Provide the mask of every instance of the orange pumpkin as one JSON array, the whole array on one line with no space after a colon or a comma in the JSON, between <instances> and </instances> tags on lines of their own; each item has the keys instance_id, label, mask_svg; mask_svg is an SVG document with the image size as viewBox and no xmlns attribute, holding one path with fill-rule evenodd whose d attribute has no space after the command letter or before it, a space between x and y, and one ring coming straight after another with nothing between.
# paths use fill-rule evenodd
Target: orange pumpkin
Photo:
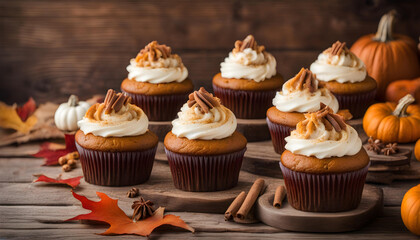
<instances>
[{"instance_id":1,"label":"orange pumpkin","mask_svg":"<svg viewBox=\"0 0 420 240\"><path fill-rule=\"evenodd\" d=\"M368 74L374 78L378 82L377 99L380 100L384 100L385 98L386 87L393 81L403 79L411 79L420 76L420 66L417 51L417 43L411 38L407 36L393 33L392 28L395 16L395 11L391 11L383 16L380 21L377 32L376 34L370 34L363 36L356 41L351 48L351 51L365 63Z\"/></svg>"},{"instance_id":2,"label":"orange pumpkin","mask_svg":"<svg viewBox=\"0 0 420 240\"><path fill-rule=\"evenodd\" d=\"M416 143L414 149L415 158L419 161L420 161L420 138Z\"/></svg>"},{"instance_id":3,"label":"orange pumpkin","mask_svg":"<svg viewBox=\"0 0 420 240\"><path fill-rule=\"evenodd\" d=\"M420 184L416 186L407 191L403 198L403 200L401 204L401 216L405 226L406 226L408 230L417 235L420 235Z\"/></svg>"},{"instance_id":4,"label":"orange pumpkin","mask_svg":"<svg viewBox=\"0 0 420 240\"><path fill-rule=\"evenodd\" d=\"M398 105L391 102L380 103L374 104L368 108L363 119L363 128L367 135L380 140L386 143L392 142L405 143L415 141L420 138L420 105L412 104L415 99L409 94L399 100Z\"/></svg>"},{"instance_id":5,"label":"orange pumpkin","mask_svg":"<svg viewBox=\"0 0 420 240\"><path fill-rule=\"evenodd\" d=\"M387 101L396 102L403 97L408 94L409 94L413 95L416 100L417 103L420 103L420 77L419 77L412 80L398 80L388 85L386 92L386 99Z\"/></svg>"}]
</instances>

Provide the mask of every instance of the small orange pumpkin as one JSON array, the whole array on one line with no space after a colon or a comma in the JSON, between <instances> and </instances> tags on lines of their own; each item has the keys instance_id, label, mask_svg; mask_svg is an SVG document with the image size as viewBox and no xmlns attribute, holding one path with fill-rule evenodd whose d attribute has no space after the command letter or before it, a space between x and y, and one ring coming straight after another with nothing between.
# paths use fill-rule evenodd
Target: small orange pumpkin
<instances>
[{"instance_id":1,"label":"small orange pumpkin","mask_svg":"<svg viewBox=\"0 0 420 240\"><path fill-rule=\"evenodd\" d=\"M363 128L367 135L380 140L386 143L393 142L404 143L413 142L420 138L420 106L415 104L410 104L415 101L414 97L409 94L399 100L398 105L391 102L380 103L374 104L368 108L363 119Z\"/></svg>"},{"instance_id":2,"label":"small orange pumpkin","mask_svg":"<svg viewBox=\"0 0 420 240\"><path fill-rule=\"evenodd\" d=\"M420 161L420 138L416 143L414 149L415 159L416 157L417 161Z\"/></svg>"},{"instance_id":3,"label":"small orange pumpkin","mask_svg":"<svg viewBox=\"0 0 420 240\"><path fill-rule=\"evenodd\" d=\"M406 226L408 230L417 235L420 235L420 184L416 186L407 191L403 198L403 200L401 204L401 216L405 226Z\"/></svg>"},{"instance_id":4,"label":"small orange pumpkin","mask_svg":"<svg viewBox=\"0 0 420 240\"><path fill-rule=\"evenodd\" d=\"M388 85L386 92L386 99L387 101L396 102L403 97L408 94L409 94L413 95L416 100L417 103L420 103L420 77L410 80L398 80Z\"/></svg>"},{"instance_id":5,"label":"small orange pumpkin","mask_svg":"<svg viewBox=\"0 0 420 240\"><path fill-rule=\"evenodd\" d=\"M393 81L403 79L411 79L420 76L420 66L417 51L416 42L408 36L399 34L394 34L392 30L393 24L395 17L395 12L394 10L382 16L379 24L378 29L376 34L369 34L361 37L353 44L350 50L364 62L366 66L368 74L376 80L378 84L377 99L384 100L385 98L386 87Z\"/></svg>"}]
</instances>

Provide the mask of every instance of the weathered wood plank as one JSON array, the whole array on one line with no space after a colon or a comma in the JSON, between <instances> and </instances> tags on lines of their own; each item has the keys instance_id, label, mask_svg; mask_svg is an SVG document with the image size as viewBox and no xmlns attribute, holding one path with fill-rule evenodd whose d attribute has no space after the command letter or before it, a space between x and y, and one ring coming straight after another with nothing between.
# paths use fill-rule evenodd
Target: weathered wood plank
<instances>
[{"instance_id":1,"label":"weathered wood plank","mask_svg":"<svg viewBox=\"0 0 420 240\"><path fill-rule=\"evenodd\" d=\"M29 185L25 182L16 184L6 183L0 184L0 198L4 198L0 202L0 216L0 236L6 238L28 238L37 239L38 236L45 236L69 238L82 237L86 239L98 237L93 233L99 233L106 229L102 226L73 223L58 223L61 219L66 219L69 215L82 213L86 210L80 209L79 202L72 198L68 188L55 186L34 184ZM262 225L251 226L229 223L224 223L222 214L177 213L198 230L203 231L235 231L235 233L229 233L229 238L238 239L259 239L263 238L272 239L289 239L294 237L305 238L321 238L330 237L341 239L360 237L373 239L378 238L391 239L395 237L409 239L414 236L406 231L400 219L399 207L386 207L382 216L360 231L333 235L292 233L288 232L272 234L251 234L238 233L244 231L274 231ZM3 173L12 173L20 168L25 172L35 171L39 169L54 172L60 172L59 168L49 167L39 167L43 160L31 159L7 159L1 158L0 165ZM416 183L407 184L407 182L395 182L392 187L384 186L385 200L396 201L398 206L403 194L409 187ZM226 235L211 234L200 232L192 235L188 233L173 233L160 232L152 234L157 238L186 239L201 236L205 238L221 237ZM117 194L109 193L111 197L120 198L119 205L125 212L130 213L130 202L124 199L126 189ZM86 195L90 198L97 199L93 194L86 194L84 190L93 193L92 189L83 189L76 189L81 194ZM39 198L47 205L34 206ZM25 206L17 206L11 205L12 201ZM2 177L8 178L12 175L2 174ZM4 196L13 196L9 200ZM114 188L104 188L109 191ZM74 234L67 233L75 230ZM75 170L69 174L76 174ZM24 219L19 218L23 215ZM124 236L129 238L132 236Z\"/></svg>"},{"instance_id":2,"label":"weathered wood plank","mask_svg":"<svg viewBox=\"0 0 420 240\"><path fill-rule=\"evenodd\" d=\"M143 45L149 41L157 39L170 45L177 49L228 49L232 47L235 40L243 37L251 32L271 49L321 49L338 38L352 43L362 34L373 32L381 15L394 5L389 1L375 2L373 7L364 1L341 1L337 0L319 1L308 0L296 2L291 0L285 1L176 1L105 1L38 1L21 0L19 1L1 1L0 19L3 23L2 31L9 36L0 40L0 45L13 46L27 46L35 48L84 48L88 49L92 47L106 48L132 49L136 44ZM417 37L420 33L417 27L420 19L415 10L420 7L417 1L398 3L398 10L404 14L402 20L397 27L402 32Z\"/></svg>"},{"instance_id":3,"label":"weathered wood plank","mask_svg":"<svg viewBox=\"0 0 420 240\"><path fill-rule=\"evenodd\" d=\"M172 46L174 50L182 56L197 87L202 86L211 89L211 78L219 70L219 64L232 48L235 40L243 37L252 32L278 59L279 70L287 79L298 71L300 67L309 65L320 51L338 39L352 43L362 34L375 31L379 16L392 7L396 7L402 16L396 27L400 32L409 34L416 39L420 32L419 26L420 18L416 11L420 6L418 1L403 1L396 3L389 1L349 1L343 2L338 0L318 1L308 0L297 2L291 0L283 1L183 1L179 2L165 1L98 1L64 1L26 0L10 1L0 0L0 71L4 81L0 81L0 99L9 103L25 101L31 94L39 102L50 100L60 102L66 100L68 94L75 93L86 99L94 93L102 93L109 88L119 89L120 82L127 75L125 68L131 58L149 41L157 39Z\"/></svg>"},{"instance_id":4,"label":"weathered wood plank","mask_svg":"<svg viewBox=\"0 0 420 240\"><path fill-rule=\"evenodd\" d=\"M4 229L41 229L45 228L52 229L68 228L77 229L86 229L86 224L82 224L78 221L64 222L64 220L69 219L80 214L90 213L89 211L84 209L79 206L0 206L0 211L2 218L0 218L0 226ZM180 217L198 231L203 232L263 232L267 233L274 232L282 232L282 230L271 227L261 223L249 225L237 224L238 223L224 221L224 214L218 214L194 213L182 212L167 212L167 214L174 214ZM133 213L132 208L123 209L129 217ZM93 226L93 224L86 222L88 226ZM106 227L104 226L95 226L98 227ZM102 230L98 230L99 234ZM101 225L95 223L94 225Z\"/></svg>"},{"instance_id":5,"label":"weathered wood plank","mask_svg":"<svg viewBox=\"0 0 420 240\"><path fill-rule=\"evenodd\" d=\"M0 189L2 193L10 193L8 194L0 194L0 204L8 204L14 201L17 204L33 204L33 198L22 198L18 195L24 195L32 193L37 197L47 195L45 204L52 204L57 203L57 198L64 198L66 205L75 203L69 198L70 194L65 187L46 185L39 183L27 185L35 179L32 175L40 173L47 174L48 176L55 177L62 172L60 167L49 167L41 166L43 161L39 159L25 158L11 158L13 159L0 158L0 168L3 172L0 176ZM407 190L419 183L415 179L408 181L397 181L389 185L385 185L375 184L383 189L384 193L384 206L399 206L403 196ZM112 197L119 198L124 198L128 205L131 201L125 198L125 194L129 187L111 188L91 185L86 183L82 180L81 189L77 189L77 191L81 190L81 194L89 194L90 197L96 197L94 191L104 191L107 193L113 194ZM157 179L154 178L158 171L168 171L166 181L171 182L170 172L164 168L158 167L165 163L156 160L154 169L152 173L151 183L159 182L158 185L165 184L161 178ZM62 178L74 177L82 175L80 165L79 168L67 173L63 173ZM151 186L139 185L140 191L144 190L146 195L153 197L157 195L148 195L153 187ZM247 181L255 180L255 175L245 172L241 172L241 179L252 178ZM231 197L234 197L238 192L233 192ZM210 193L209 198L213 197Z\"/></svg>"},{"instance_id":6,"label":"weathered wood plank","mask_svg":"<svg viewBox=\"0 0 420 240\"><path fill-rule=\"evenodd\" d=\"M22 158L20 159L0 159L0 169L4 169L4 173L0 178L0 204L7 205L70 205L78 202L71 195L69 188L64 186L50 185L43 183L36 183L28 184L35 179L32 175L42 173L51 177L57 177L62 171L60 166L48 167L40 166L43 161L35 159ZM174 188L169 167L166 163L155 161L151 177L146 183L140 185L136 185L140 190L140 194L144 197L151 200L156 204L160 206L164 206L170 211L208 212L213 213L223 213L227 208L233 199L242 191L247 191L258 176L245 172L241 172L238 185L231 189L210 194L203 192L185 192ZM80 185L76 190L77 193L87 196L89 198L97 198L95 191L103 192L114 198L120 199L120 203L125 206L131 206L133 199L127 198L126 193L132 187L106 187L89 184L82 179ZM263 177L266 181L268 191L274 188L284 180L265 177ZM81 166L68 173L63 173L62 178L68 178L82 175ZM32 196L23 198L22 196Z\"/></svg>"},{"instance_id":7,"label":"weathered wood plank","mask_svg":"<svg viewBox=\"0 0 420 240\"><path fill-rule=\"evenodd\" d=\"M138 48L132 52L117 52L92 49L59 51L49 50L11 49L0 51L0 72L4 73L0 82L0 100L6 101L10 103L17 102L24 103L30 95L38 102L52 101L58 103L66 101L70 94L76 94L81 99L87 99L96 94L104 94L109 87L118 90L123 79L127 77L126 67L130 59L136 55ZM220 71L220 62L228 55L228 51L201 51L199 52L181 52L180 55L189 71L189 75L197 89L202 86L211 91L213 76ZM278 62L278 71L287 79L295 75L302 66L308 67L316 57L319 51L272 51Z\"/></svg>"},{"instance_id":8,"label":"weathered wood plank","mask_svg":"<svg viewBox=\"0 0 420 240\"><path fill-rule=\"evenodd\" d=\"M386 207L383 216L378 217L376 220L364 228L358 231L335 234L319 234L288 232L270 233L257 233L263 226L237 224L224 222L221 216L213 214L194 214L177 212L172 213L180 216L198 230L194 234L182 232L171 232L159 230L151 235L151 239L195 239L199 237L206 239L220 238L239 239L290 239L294 238L305 239L324 239L328 238L339 239L359 238L364 239L417 239L415 236L407 231L402 222L400 216L400 209L397 207ZM66 223L57 223L62 219L73 214L78 214L79 210L74 207L36 207L31 211L24 211L29 210L33 206L6 207L0 206L0 213L4 213L5 219L0 219L0 236L4 238L20 238L43 239L47 238L74 239L82 238L85 239L96 239L102 237L95 234L105 231L105 226L100 225L80 224L76 222ZM115 236L112 238L138 239L138 236ZM231 232L227 235L224 231L231 231L231 225L237 225L235 232ZM225 224L229 224L229 229L224 229ZM251 232L253 228L257 232L249 233Z\"/></svg>"}]
</instances>

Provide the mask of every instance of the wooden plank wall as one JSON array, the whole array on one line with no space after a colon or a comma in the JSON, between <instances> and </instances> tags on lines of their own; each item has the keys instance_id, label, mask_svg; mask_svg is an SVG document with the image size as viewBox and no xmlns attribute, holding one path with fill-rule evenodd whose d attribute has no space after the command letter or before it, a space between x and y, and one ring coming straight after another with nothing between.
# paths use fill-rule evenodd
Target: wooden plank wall
<instances>
[{"instance_id":1,"label":"wooden plank wall","mask_svg":"<svg viewBox=\"0 0 420 240\"><path fill-rule=\"evenodd\" d=\"M376 31L377 23L381 15L394 8L399 12L400 17L395 29L416 39L420 36L420 1L410 0L393 1L379 0L322 0L289 0L279 1L265 0L229 1L225 0L183 1L81 0L0 0L0 100L8 102L23 102L31 95L40 103L50 100L58 102L65 100L69 94L75 93L84 99L95 93L104 93L107 88L119 89L120 81L128 75L125 69L129 62L145 44L153 40L170 45L182 58L190 73L196 87L203 86L210 88L212 76L219 71L219 64L233 47L234 41L252 33L278 60L278 71L288 79L303 66L307 67L316 57L318 53L330 45L333 41L340 40L352 43L361 35Z\"/></svg>"}]
</instances>

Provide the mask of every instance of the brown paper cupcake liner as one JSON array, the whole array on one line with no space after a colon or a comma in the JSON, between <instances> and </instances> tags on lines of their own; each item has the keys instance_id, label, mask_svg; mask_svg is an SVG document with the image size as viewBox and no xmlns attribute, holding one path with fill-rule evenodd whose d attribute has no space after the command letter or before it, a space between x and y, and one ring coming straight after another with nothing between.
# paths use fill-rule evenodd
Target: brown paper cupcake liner
<instances>
[{"instance_id":1,"label":"brown paper cupcake liner","mask_svg":"<svg viewBox=\"0 0 420 240\"><path fill-rule=\"evenodd\" d=\"M288 126L275 123L271 122L268 117L266 119L267 123L270 133L273 146L276 153L282 154L285 149L286 141L285 142L285 137L290 136L291 131L295 129Z\"/></svg>"},{"instance_id":2,"label":"brown paper cupcake liner","mask_svg":"<svg viewBox=\"0 0 420 240\"><path fill-rule=\"evenodd\" d=\"M122 90L132 98L132 102L143 110L148 117L150 121L171 121L176 118L177 114L182 106L188 99L188 94L170 95L146 95L129 93Z\"/></svg>"},{"instance_id":3,"label":"brown paper cupcake liner","mask_svg":"<svg viewBox=\"0 0 420 240\"><path fill-rule=\"evenodd\" d=\"M215 94L221 101L224 106L228 108L234 113L237 118L244 119L262 119L266 117L266 112L268 108L272 106L272 100L275 96L277 90L263 91L254 91L234 90L222 88L217 86L213 84L213 89Z\"/></svg>"},{"instance_id":4,"label":"brown paper cupcake liner","mask_svg":"<svg viewBox=\"0 0 420 240\"><path fill-rule=\"evenodd\" d=\"M174 184L176 188L186 191L195 192L204 192L217 191L229 189L237 185L243 158L246 148L237 152L220 155L188 155L175 153L170 151L165 148Z\"/></svg>"},{"instance_id":5,"label":"brown paper cupcake liner","mask_svg":"<svg viewBox=\"0 0 420 240\"><path fill-rule=\"evenodd\" d=\"M123 186L140 184L145 182L149 179L152 169L157 146L143 151L117 152L108 152L85 149L76 143L76 146L80 154L80 161L81 163L85 181L92 184L106 186Z\"/></svg>"},{"instance_id":6,"label":"brown paper cupcake liner","mask_svg":"<svg viewBox=\"0 0 420 240\"><path fill-rule=\"evenodd\" d=\"M376 89L374 90L369 92L352 95L346 95L338 94L334 93L334 94L337 99L338 100L340 109L348 109L353 116L354 119L363 117L367 109L374 101L376 93Z\"/></svg>"},{"instance_id":7,"label":"brown paper cupcake liner","mask_svg":"<svg viewBox=\"0 0 420 240\"><path fill-rule=\"evenodd\" d=\"M287 190L288 203L297 210L313 212L338 212L351 210L357 208L361 200L362 193L369 165L359 170L345 173L319 174L313 174L294 171L284 166L280 161L280 166L284 179Z\"/></svg>"}]
</instances>

